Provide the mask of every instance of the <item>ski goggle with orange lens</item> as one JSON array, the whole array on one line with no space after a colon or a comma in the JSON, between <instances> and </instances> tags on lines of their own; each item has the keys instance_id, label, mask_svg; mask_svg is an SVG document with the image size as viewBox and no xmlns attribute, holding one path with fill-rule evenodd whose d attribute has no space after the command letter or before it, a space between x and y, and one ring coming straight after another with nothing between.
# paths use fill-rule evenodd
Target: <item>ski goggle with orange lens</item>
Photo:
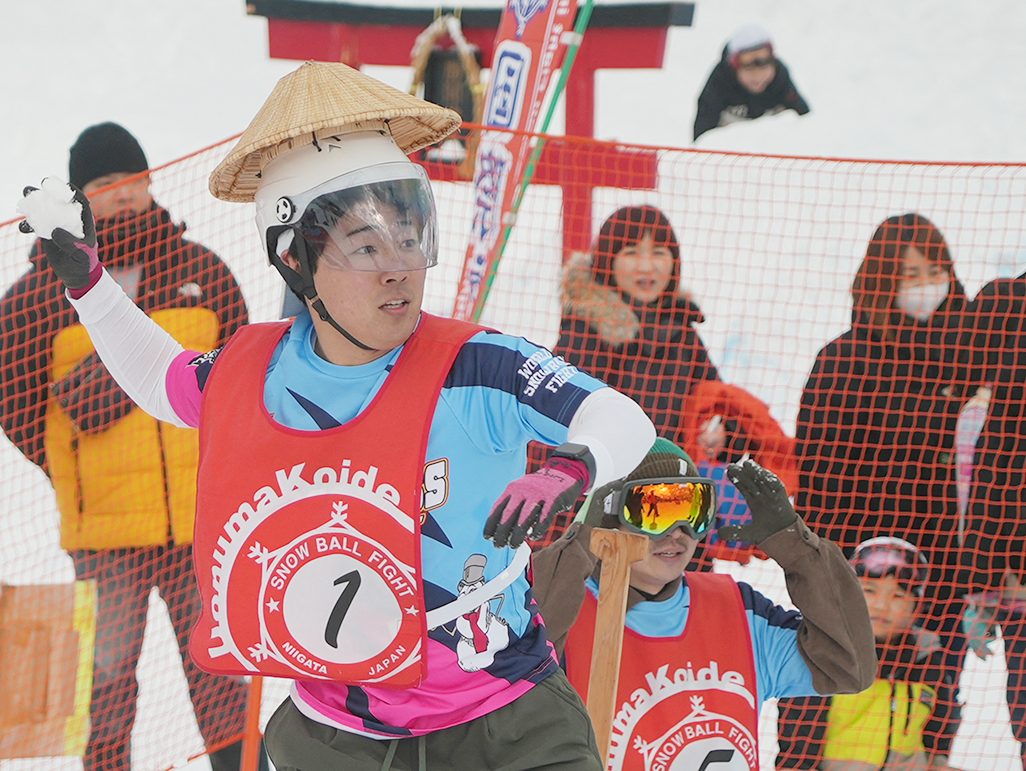
<instances>
[{"instance_id":1,"label":"ski goggle with orange lens","mask_svg":"<svg viewBox=\"0 0 1026 771\"><path fill-rule=\"evenodd\" d=\"M613 501L613 510L628 529L652 537L660 537L681 526L692 538L702 539L715 520L717 502L715 484L711 479L696 477L663 478L634 480L625 484Z\"/></svg>"}]
</instances>

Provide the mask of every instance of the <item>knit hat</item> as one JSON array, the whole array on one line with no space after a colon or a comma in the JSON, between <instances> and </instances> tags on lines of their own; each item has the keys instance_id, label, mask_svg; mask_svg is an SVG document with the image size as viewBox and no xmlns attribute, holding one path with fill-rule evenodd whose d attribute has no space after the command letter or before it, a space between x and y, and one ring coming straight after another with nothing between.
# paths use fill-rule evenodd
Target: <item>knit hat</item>
<instances>
[{"instance_id":1,"label":"knit hat","mask_svg":"<svg viewBox=\"0 0 1026 771\"><path fill-rule=\"evenodd\" d=\"M370 130L386 130L403 153L409 154L440 140L459 128L462 119L457 112L428 102L400 91L344 64L309 61L278 81L265 103L231 151L210 175L208 187L214 196L225 201L240 202L253 201L262 170L275 158L290 150L313 144L332 136Z\"/></svg>"},{"instance_id":2,"label":"knit hat","mask_svg":"<svg viewBox=\"0 0 1026 771\"><path fill-rule=\"evenodd\" d=\"M757 24L747 24L738 29L728 42L726 51L732 65L736 68L739 54L768 46L772 55L772 40L767 30Z\"/></svg>"},{"instance_id":3,"label":"knit hat","mask_svg":"<svg viewBox=\"0 0 1026 771\"><path fill-rule=\"evenodd\" d=\"M695 477L700 476L696 465L686 452L670 441L659 437L633 472L623 478L622 482L616 484L613 492L620 490L630 482L641 479L657 479L671 477ZM603 515L600 527L615 528L619 526L619 518L616 513ZM604 506L603 500L595 500L593 505Z\"/></svg>"},{"instance_id":4,"label":"knit hat","mask_svg":"<svg viewBox=\"0 0 1026 771\"><path fill-rule=\"evenodd\" d=\"M69 182L80 189L94 180L115 173L136 174L147 170L149 166L143 151L135 137L120 125L110 122L90 126L81 133L69 152Z\"/></svg>"},{"instance_id":5,"label":"knit hat","mask_svg":"<svg viewBox=\"0 0 1026 771\"><path fill-rule=\"evenodd\" d=\"M699 476L698 470L692 459L683 449L666 439L659 437L633 472L624 477L624 483L640 479L652 479L666 477Z\"/></svg>"}]
</instances>

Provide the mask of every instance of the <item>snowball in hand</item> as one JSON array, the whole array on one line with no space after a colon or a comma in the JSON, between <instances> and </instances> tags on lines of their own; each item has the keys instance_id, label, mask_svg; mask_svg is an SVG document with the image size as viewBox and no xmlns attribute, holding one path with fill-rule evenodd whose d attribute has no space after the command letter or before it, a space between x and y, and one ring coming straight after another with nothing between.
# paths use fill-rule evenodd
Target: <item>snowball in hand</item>
<instances>
[{"instance_id":1,"label":"snowball in hand","mask_svg":"<svg viewBox=\"0 0 1026 771\"><path fill-rule=\"evenodd\" d=\"M31 191L18 202L17 209L27 220L32 229L41 237L49 239L55 229L62 228L81 240L85 236L82 220L82 205L74 199L74 191L68 183L56 177L47 177L41 183L40 189Z\"/></svg>"}]
</instances>

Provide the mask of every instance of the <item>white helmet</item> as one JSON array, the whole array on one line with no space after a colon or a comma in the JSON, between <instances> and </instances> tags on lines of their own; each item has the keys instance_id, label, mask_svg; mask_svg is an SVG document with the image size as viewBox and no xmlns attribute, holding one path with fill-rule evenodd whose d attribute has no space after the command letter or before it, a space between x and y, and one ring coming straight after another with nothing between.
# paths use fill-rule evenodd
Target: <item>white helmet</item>
<instances>
[{"instance_id":1,"label":"white helmet","mask_svg":"<svg viewBox=\"0 0 1026 771\"><path fill-rule=\"evenodd\" d=\"M432 188L425 172L400 150L386 130L370 130L329 137L287 152L275 158L262 170L255 196L257 223L272 263L279 267L281 257L300 235L317 260L323 256L335 267L352 270L417 270L437 264L436 221ZM360 223L360 227L337 227L345 217ZM355 240L345 234L358 230L363 236Z\"/></svg>"},{"instance_id":2,"label":"white helmet","mask_svg":"<svg viewBox=\"0 0 1026 771\"><path fill-rule=\"evenodd\" d=\"M276 157L263 169L255 195L257 224L270 260L292 290L311 304L316 313L355 345L366 350L372 349L349 333L330 316L317 292L313 275L320 262L341 270L396 272L422 270L437 264L436 218L432 188L425 171L402 152L386 130L369 130L324 138ZM286 251L294 263L285 259Z\"/></svg>"}]
</instances>

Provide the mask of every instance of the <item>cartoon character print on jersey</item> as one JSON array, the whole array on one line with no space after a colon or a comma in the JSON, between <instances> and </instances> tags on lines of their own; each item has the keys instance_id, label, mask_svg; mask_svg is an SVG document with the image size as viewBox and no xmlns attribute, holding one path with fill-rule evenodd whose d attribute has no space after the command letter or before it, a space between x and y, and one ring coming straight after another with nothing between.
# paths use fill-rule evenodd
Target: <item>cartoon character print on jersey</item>
<instances>
[{"instance_id":1,"label":"cartoon character print on jersey","mask_svg":"<svg viewBox=\"0 0 1026 771\"><path fill-rule=\"evenodd\" d=\"M490 666L494 661L496 651L505 649L509 645L510 634L507 622L497 615L506 596L501 594L487 600L475 609L455 619L455 633L458 637L456 650L459 665L464 671L475 672ZM469 556L464 565L463 577L458 586L457 595L462 596L485 585L484 570L488 560L483 554L474 554ZM493 612L491 605L496 599L499 603Z\"/></svg>"},{"instance_id":2,"label":"cartoon character print on jersey","mask_svg":"<svg viewBox=\"0 0 1026 771\"><path fill-rule=\"evenodd\" d=\"M613 721L608 768L612 771L688 771L705 767L713 771L755 771L759 768L757 739L743 719L746 713L754 717L756 698L752 686L741 673L721 668L720 662L712 660L705 666L698 666L689 661L674 669L665 663L645 673L643 686L630 692L629 700L619 706Z\"/></svg>"},{"instance_id":3,"label":"cartoon character print on jersey","mask_svg":"<svg viewBox=\"0 0 1026 771\"><path fill-rule=\"evenodd\" d=\"M509 650L514 643L517 651L532 651L544 660L551 657L542 626L530 625L527 637L520 638L507 621L499 615L508 598L504 590L486 598L477 606L428 630L428 637L456 653L456 664L464 671L470 673L486 670L489 674L515 682L524 676L520 666L524 657ZM426 461L424 469L420 517L421 535L451 548L453 544L434 514L448 501L451 491L450 460L442 457ZM486 585L485 570L488 558L478 552L467 557L454 595L449 588L424 581L427 609L440 609ZM523 606L536 616L537 610L528 587ZM537 673L540 680L552 670L543 667Z\"/></svg>"},{"instance_id":4,"label":"cartoon character print on jersey","mask_svg":"<svg viewBox=\"0 0 1026 771\"><path fill-rule=\"evenodd\" d=\"M529 587L521 592L511 587L502 592L490 593L483 603L454 619L448 620L436 626L429 625L428 636L430 641L444 646L455 654L455 662L463 672L483 671L494 677L505 679L512 683L527 679L539 683L559 666L545 634L545 630ZM429 581L423 583L428 608L441 608L480 588L484 582L480 581L466 584L461 580L457 586L458 595ZM518 633L508 620L498 615L501 609L509 606L509 602L518 602L535 617L535 623L529 624L522 634ZM487 629L485 650L478 652L475 646L471 618L476 615L478 627ZM544 667L533 666L528 672L523 668L525 657L548 662ZM478 648L483 640L479 634Z\"/></svg>"}]
</instances>

